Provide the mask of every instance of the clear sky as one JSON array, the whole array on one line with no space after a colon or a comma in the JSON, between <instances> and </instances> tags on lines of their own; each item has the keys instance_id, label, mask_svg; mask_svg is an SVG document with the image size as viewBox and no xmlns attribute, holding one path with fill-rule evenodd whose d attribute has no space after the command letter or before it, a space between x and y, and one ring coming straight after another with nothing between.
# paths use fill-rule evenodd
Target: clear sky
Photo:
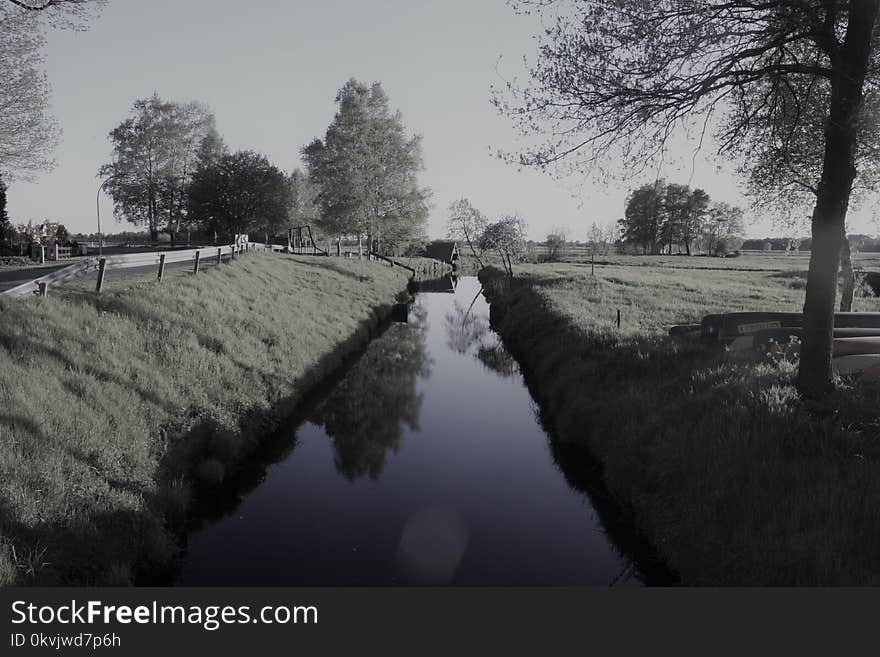
<instances>
[{"instance_id":1,"label":"clear sky","mask_svg":"<svg viewBox=\"0 0 880 657\"><path fill-rule=\"evenodd\" d=\"M96 171L110 157L109 131L127 115L134 100L157 93L167 100L207 102L217 117L217 126L231 148L260 150L286 172L300 166L299 147L324 133L335 112L334 95L349 77L381 82L410 132L422 133L425 168L420 181L433 190L429 233L441 237L448 204L464 196L491 218L518 211L529 222L531 238L540 239L554 226L568 227L572 239L585 239L590 222L609 223L622 215L628 184L606 186L573 177L560 181L538 171L519 171L490 155L495 150L516 148L516 132L490 105L490 85L523 73L522 57L534 55L538 18L516 15L503 0L389 0L308 2L299 0L112 0L86 32L56 31L48 34L47 69L53 89L53 112L65 132L56 154L57 169L30 182L14 182L9 189L9 211L16 224L31 219L61 221L73 232L95 230ZM691 185L705 188L712 198L745 205L734 180L698 158ZM878 232L867 211L851 215L850 232ZM779 233L767 218L752 217L747 230L752 237ZM111 220L112 204L105 198L101 203L105 233L129 227ZM663 171L670 181L689 182L690 166L685 172ZM650 181L638 179L631 187Z\"/></svg>"}]
</instances>

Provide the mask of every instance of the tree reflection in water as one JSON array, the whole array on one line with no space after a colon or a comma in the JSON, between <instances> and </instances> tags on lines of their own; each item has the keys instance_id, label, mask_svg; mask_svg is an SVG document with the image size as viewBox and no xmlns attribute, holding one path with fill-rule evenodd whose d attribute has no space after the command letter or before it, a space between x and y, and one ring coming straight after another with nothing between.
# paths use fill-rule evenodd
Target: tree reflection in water
<instances>
[{"instance_id":1,"label":"tree reflection in water","mask_svg":"<svg viewBox=\"0 0 880 657\"><path fill-rule=\"evenodd\" d=\"M366 476L377 480L384 467L388 451L398 451L404 425L416 431L423 397L416 390L417 377L428 375L430 366L425 344L426 312L416 303L409 316L409 324L392 324L384 334L370 344L363 355L311 416L312 422L323 425L325 432L332 438L335 464L339 474L352 481Z\"/></svg>"},{"instance_id":2,"label":"tree reflection in water","mask_svg":"<svg viewBox=\"0 0 880 657\"><path fill-rule=\"evenodd\" d=\"M447 336L447 344L452 351L463 355L471 352L487 368L503 377L511 377L519 372L516 361L503 346L495 333L491 330L488 317L475 311L474 307L483 290L481 288L469 304L465 305L455 301L453 310L445 315L445 325Z\"/></svg>"}]
</instances>

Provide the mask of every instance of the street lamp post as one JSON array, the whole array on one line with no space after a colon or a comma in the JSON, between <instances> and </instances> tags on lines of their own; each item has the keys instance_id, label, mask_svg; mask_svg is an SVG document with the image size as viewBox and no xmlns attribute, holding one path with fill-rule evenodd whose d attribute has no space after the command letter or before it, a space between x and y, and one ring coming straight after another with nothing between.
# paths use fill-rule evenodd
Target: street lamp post
<instances>
[{"instance_id":1,"label":"street lamp post","mask_svg":"<svg viewBox=\"0 0 880 657\"><path fill-rule=\"evenodd\" d=\"M100 208L100 194L106 185L117 176L111 176L102 182L97 191L96 198L97 222L97 226L99 242L99 257L102 257L103 239L103 235L101 227Z\"/></svg>"}]
</instances>

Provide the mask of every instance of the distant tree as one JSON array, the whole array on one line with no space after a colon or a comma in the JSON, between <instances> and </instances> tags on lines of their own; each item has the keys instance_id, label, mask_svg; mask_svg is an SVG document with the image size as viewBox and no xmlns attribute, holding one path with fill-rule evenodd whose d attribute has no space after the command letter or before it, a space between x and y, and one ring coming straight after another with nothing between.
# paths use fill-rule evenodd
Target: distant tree
<instances>
[{"instance_id":1,"label":"distant tree","mask_svg":"<svg viewBox=\"0 0 880 657\"><path fill-rule=\"evenodd\" d=\"M548 261L555 261L561 259L566 254L567 246L567 240L568 232L566 228L562 227L555 227L547 236L545 241L548 251L547 257Z\"/></svg>"},{"instance_id":2,"label":"distant tree","mask_svg":"<svg viewBox=\"0 0 880 657\"><path fill-rule=\"evenodd\" d=\"M692 247L702 233L710 204L710 197L704 190L700 189L691 190L688 186L683 186L684 188L674 211L675 221L677 226L678 243L684 247L687 255L692 255Z\"/></svg>"},{"instance_id":3,"label":"distant tree","mask_svg":"<svg viewBox=\"0 0 880 657\"><path fill-rule=\"evenodd\" d=\"M283 172L269 162L265 156L249 151L239 151L222 156L216 163L201 166L195 173L188 193L188 209L190 218L210 229L227 236L249 233L266 233L273 235L287 228L291 197L290 182Z\"/></svg>"},{"instance_id":4,"label":"distant tree","mask_svg":"<svg viewBox=\"0 0 880 657\"><path fill-rule=\"evenodd\" d=\"M666 186L665 181L659 180L652 184L644 185L630 193L626 202L624 217L620 222L621 236L624 242L637 245L641 247L643 254L654 254L659 253L661 246L661 230L663 219L663 198Z\"/></svg>"},{"instance_id":5,"label":"distant tree","mask_svg":"<svg viewBox=\"0 0 880 657\"><path fill-rule=\"evenodd\" d=\"M197 166L209 164L223 152L222 141L216 131L213 116L205 106L196 102L182 104L163 100L155 93L151 98L135 100L131 115L109 133L114 147L113 161L101 167L99 175L110 178L105 188L113 199L116 217L137 224L146 226L154 241L163 223L173 239L185 218L186 206L186 190Z\"/></svg>"},{"instance_id":6,"label":"distant tree","mask_svg":"<svg viewBox=\"0 0 880 657\"><path fill-rule=\"evenodd\" d=\"M64 225L59 223L55 226L54 237L54 241L63 244L67 243L69 239L69 231Z\"/></svg>"},{"instance_id":7,"label":"distant tree","mask_svg":"<svg viewBox=\"0 0 880 657\"><path fill-rule=\"evenodd\" d=\"M369 247L382 240L397 242L424 232L428 211L427 204L428 190L418 187L417 172L423 168L420 136L407 136L400 112L391 112L387 96L379 83L369 86L352 79L337 94L338 111L323 140L316 139L303 149L309 177L319 188L317 199L324 225L345 234L356 235L361 252L362 237L367 236Z\"/></svg>"},{"instance_id":8,"label":"distant tree","mask_svg":"<svg viewBox=\"0 0 880 657\"><path fill-rule=\"evenodd\" d=\"M448 209L447 230L447 236L466 243L471 253L482 269L483 265L482 259L482 251L479 247L479 238L488 224L488 219L464 197L450 204Z\"/></svg>"},{"instance_id":9,"label":"distant tree","mask_svg":"<svg viewBox=\"0 0 880 657\"><path fill-rule=\"evenodd\" d=\"M9 222L9 218L7 208L7 192L8 188L3 178L2 173L0 173L0 226L6 226Z\"/></svg>"},{"instance_id":10,"label":"distant tree","mask_svg":"<svg viewBox=\"0 0 880 657\"><path fill-rule=\"evenodd\" d=\"M723 256L739 250L743 241L745 230L742 209L723 202L715 202L709 209L703 235L704 246L708 254L714 256Z\"/></svg>"},{"instance_id":11,"label":"distant tree","mask_svg":"<svg viewBox=\"0 0 880 657\"><path fill-rule=\"evenodd\" d=\"M0 173L0 244L8 246L11 245L15 236L15 230L10 221L7 209L7 186Z\"/></svg>"},{"instance_id":12,"label":"distant tree","mask_svg":"<svg viewBox=\"0 0 880 657\"><path fill-rule=\"evenodd\" d=\"M483 252L490 251L495 251L501 259L506 272L508 276L513 276L513 263L522 259L526 252L526 222L518 216L507 216L496 222L487 225L479 239L479 247Z\"/></svg>"},{"instance_id":13,"label":"distant tree","mask_svg":"<svg viewBox=\"0 0 880 657\"><path fill-rule=\"evenodd\" d=\"M593 222L587 234L587 246L591 254L605 256L609 253L616 239L616 231L613 224L603 225Z\"/></svg>"}]
</instances>

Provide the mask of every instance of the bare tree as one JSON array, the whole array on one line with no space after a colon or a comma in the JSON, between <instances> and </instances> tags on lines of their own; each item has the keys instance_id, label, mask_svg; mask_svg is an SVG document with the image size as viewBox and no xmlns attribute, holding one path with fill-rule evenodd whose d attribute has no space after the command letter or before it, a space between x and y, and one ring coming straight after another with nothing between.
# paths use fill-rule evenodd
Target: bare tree
<instances>
[{"instance_id":1,"label":"bare tree","mask_svg":"<svg viewBox=\"0 0 880 657\"><path fill-rule=\"evenodd\" d=\"M0 23L16 15L29 14L45 19L53 26L80 29L85 26L85 21L107 3L107 0L0 0Z\"/></svg>"},{"instance_id":2,"label":"bare tree","mask_svg":"<svg viewBox=\"0 0 880 657\"><path fill-rule=\"evenodd\" d=\"M804 313L804 329L798 380L800 392L816 398L832 386L831 349L837 273L843 233L859 149L857 136L866 81L870 89L880 80L880 55L874 47L880 0L659 0L648 4L639 0L560 2L549 0L513 1L517 8L542 12L561 6L541 38L538 63L531 72L531 84L523 90L509 85L512 101L496 94L495 103L514 118L525 132L549 135L543 143L520 154L520 163L543 167L581 153L586 163L599 164L603 157L614 157L633 168L662 153L671 134L684 125L706 130L713 120L720 152L738 154L756 138L771 139L775 110L783 93L799 98L807 80L822 79L828 87L821 168L812 220L812 246Z\"/></svg>"},{"instance_id":3,"label":"bare tree","mask_svg":"<svg viewBox=\"0 0 880 657\"><path fill-rule=\"evenodd\" d=\"M472 206L468 199L462 198L452 203L448 208L447 237L465 241L474 257L482 268L484 266L481 257L483 252L479 247L479 238L488 224L488 219L479 210Z\"/></svg>"}]
</instances>

